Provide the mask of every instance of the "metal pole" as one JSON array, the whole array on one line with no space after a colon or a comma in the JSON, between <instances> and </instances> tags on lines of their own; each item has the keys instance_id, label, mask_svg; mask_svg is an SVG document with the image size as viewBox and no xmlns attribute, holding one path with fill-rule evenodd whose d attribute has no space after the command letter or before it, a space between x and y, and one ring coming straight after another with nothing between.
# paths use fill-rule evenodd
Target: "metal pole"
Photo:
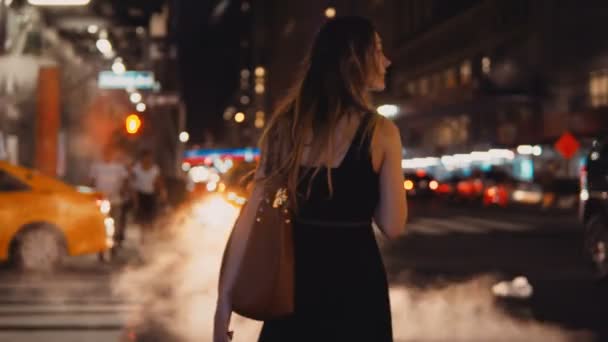
<instances>
[{"instance_id":1,"label":"metal pole","mask_svg":"<svg viewBox=\"0 0 608 342\"><path fill-rule=\"evenodd\" d=\"M185 106L181 98L178 103L178 108L177 129L178 131L176 136L179 137L180 133L186 130L186 111ZM181 175L181 165L183 156L185 149L185 143L183 143L177 139L178 142L176 156L176 175Z\"/></svg>"}]
</instances>

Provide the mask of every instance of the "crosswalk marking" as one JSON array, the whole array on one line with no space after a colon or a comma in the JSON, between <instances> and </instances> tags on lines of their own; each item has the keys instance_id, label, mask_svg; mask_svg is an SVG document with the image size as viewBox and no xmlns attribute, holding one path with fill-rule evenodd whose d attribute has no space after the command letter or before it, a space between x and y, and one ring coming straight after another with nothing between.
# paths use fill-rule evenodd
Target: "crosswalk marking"
<instances>
[{"instance_id":1,"label":"crosswalk marking","mask_svg":"<svg viewBox=\"0 0 608 342\"><path fill-rule=\"evenodd\" d=\"M75 312L84 313L109 312L129 312L135 309L135 305L117 304L91 304L87 305L61 304L57 305L41 304L36 303L31 305L9 304L10 305L3 304L0 308L0 316L9 315L15 315L35 313L37 314L60 313L71 313Z\"/></svg>"},{"instance_id":2,"label":"crosswalk marking","mask_svg":"<svg viewBox=\"0 0 608 342\"><path fill-rule=\"evenodd\" d=\"M514 233L528 231L535 229L534 225L525 223L511 222L468 216L453 216L455 217L437 218L429 218L427 217L415 219L406 225L406 230L413 234L428 235L432 235L437 236L451 234L480 234L496 232L505 232Z\"/></svg>"},{"instance_id":3,"label":"crosswalk marking","mask_svg":"<svg viewBox=\"0 0 608 342\"><path fill-rule=\"evenodd\" d=\"M408 223L406 226L406 231L410 232L411 233L417 233L425 235L443 235L447 233L443 230L435 226L431 225L426 225L418 221L413 221L415 222Z\"/></svg>"},{"instance_id":4,"label":"crosswalk marking","mask_svg":"<svg viewBox=\"0 0 608 342\"><path fill-rule=\"evenodd\" d=\"M441 227L444 230L449 232L451 231L469 233L482 233L485 231L476 226L466 222L461 222L456 219L446 219L425 218L420 221Z\"/></svg>"},{"instance_id":5,"label":"crosswalk marking","mask_svg":"<svg viewBox=\"0 0 608 342\"><path fill-rule=\"evenodd\" d=\"M137 304L124 300L113 293L111 287L111 278L91 275L78 278L63 278L46 281L34 279L30 280L16 278L12 279L5 279L0 286L0 331L31 331L80 330L121 330L127 321L138 308Z\"/></svg>"}]
</instances>

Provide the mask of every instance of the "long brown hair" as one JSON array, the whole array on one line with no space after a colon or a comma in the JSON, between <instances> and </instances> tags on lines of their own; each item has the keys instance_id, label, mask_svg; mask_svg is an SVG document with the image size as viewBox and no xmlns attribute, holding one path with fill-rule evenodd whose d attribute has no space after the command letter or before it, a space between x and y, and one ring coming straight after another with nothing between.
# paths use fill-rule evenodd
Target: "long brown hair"
<instances>
[{"instance_id":1,"label":"long brown hair","mask_svg":"<svg viewBox=\"0 0 608 342\"><path fill-rule=\"evenodd\" d=\"M334 158L334 133L338 124L343 117L350 117L373 111L369 102L368 86L370 75L378 69L378 62L374 56L376 30L369 20L359 17L342 17L327 22L318 33L301 72L301 76L289 94L280 102L260 140L263 158L260 164L271 172L266 174L265 180L281 177L287 182L288 192L295 195L300 177L299 170L302 163L304 147L309 147L312 156L321 156L321 165L314 170L313 178L324 165L327 169L327 177L330 193L333 192L330 168ZM370 120L365 132L370 133L375 120Z\"/></svg>"}]
</instances>

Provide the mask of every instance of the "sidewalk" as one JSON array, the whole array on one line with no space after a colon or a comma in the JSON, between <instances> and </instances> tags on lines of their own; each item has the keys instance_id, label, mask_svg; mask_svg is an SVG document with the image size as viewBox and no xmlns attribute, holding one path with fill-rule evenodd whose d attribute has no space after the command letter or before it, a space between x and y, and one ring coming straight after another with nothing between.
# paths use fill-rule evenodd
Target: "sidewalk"
<instances>
[{"instance_id":1,"label":"sidewalk","mask_svg":"<svg viewBox=\"0 0 608 342\"><path fill-rule=\"evenodd\" d=\"M100 262L98 254L89 254L78 256L67 257L63 262L63 266L62 268L68 271L85 271L89 270L105 272L110 272L116 268L116 266L122 266L125 264L138 258L140 254L139 248L140 250L141 233L139 225L135 224L129 224L126 229L125 236L125 240L120 248L114 256L103 262ZM105 252L106 258L111 254L110 251ZM92 264L96 267L91 268Z\"/></svg>"}]
</instances>

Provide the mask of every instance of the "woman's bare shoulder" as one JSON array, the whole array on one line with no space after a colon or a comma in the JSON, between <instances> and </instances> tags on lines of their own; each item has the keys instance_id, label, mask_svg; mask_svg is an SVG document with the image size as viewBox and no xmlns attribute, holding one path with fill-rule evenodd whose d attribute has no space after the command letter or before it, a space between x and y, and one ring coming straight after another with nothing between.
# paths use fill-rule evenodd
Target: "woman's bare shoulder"
<instances>
[{"instance_id":1,"label":"woman's bare shoulder","mask_svg":"<svg viewBox=\"0 0 608 342\"><path fill-rule=\"evenodd\" d=\"M398 126L392 121L380 115L377 115L375 128L374 131L374 139L381 145L394 144L392 143L400 142L400 132Z\"/></svg>"}]
</instances>

